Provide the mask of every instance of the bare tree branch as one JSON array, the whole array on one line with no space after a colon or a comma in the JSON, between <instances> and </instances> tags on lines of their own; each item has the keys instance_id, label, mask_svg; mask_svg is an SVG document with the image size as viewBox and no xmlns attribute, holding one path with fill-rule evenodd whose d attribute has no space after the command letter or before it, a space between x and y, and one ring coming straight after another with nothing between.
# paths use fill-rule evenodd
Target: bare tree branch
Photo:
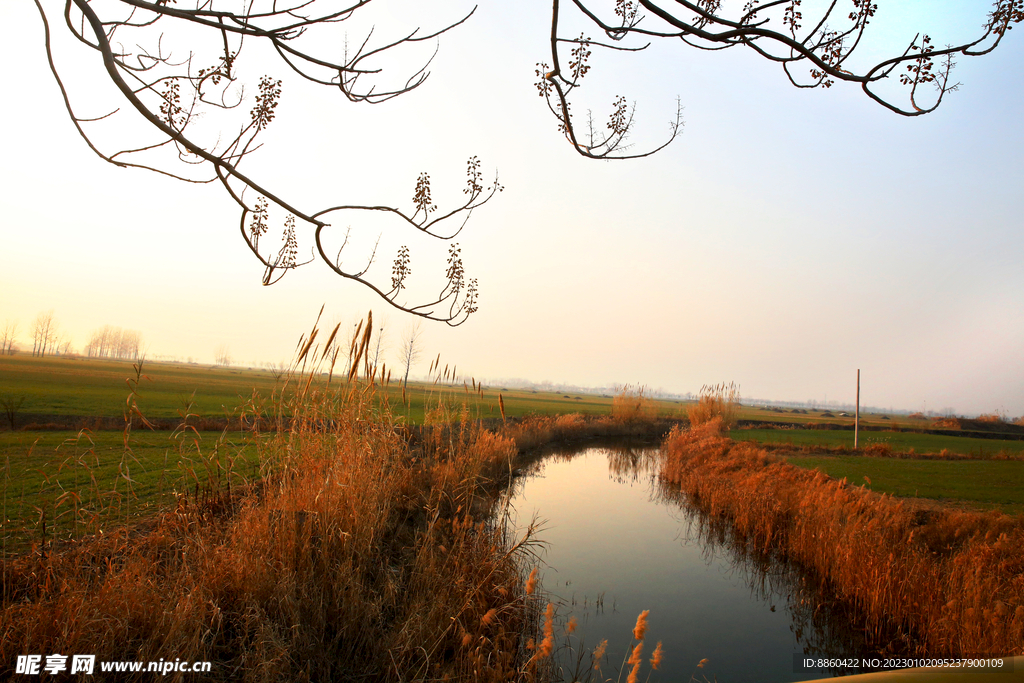
<instances>
[{"instance_id":1,"label":"bare tree branch","mask_svg":"<svg viewBox=\"0 0 1024 683\"><path fill-rule=\"evenodd\" d=\"M597 132L588 124L589 137L581 140L571 114L569 98L589 69L585 64L591 46L617 50L643 50L653 39L672 39L702 50L718 50L745 45L764 58L780 64L791 83L800 88L828 88L838 81L857 83L870 98L900 115L917 116L934 111L947 93L955 91L959 85L951 80L955 55L978 56L994 50L1011 27L1024 19L1024 0L996 0L979 37L967 42L938 49L930 36L918 34L897 54L857 70L849 60L858 48L879 8L874 0L847 0L853 8L839 10L840 0L821 0L813 17L804 17L804 0L746 0L741 9L738 2L727 3L723 0L615 0L614 17L604 18L584 0L571 0L571 4L585 21L610 39L612 44L595 42L588 37L569 39L559 35L560 0L553 0L550 39L552 68L545 63L538 64L538 88L573 148L583 156L602 159L644 157L672 142L682 126L679 107L667 141L649 152L625 154L627 137L633 127L632 108L626 106L624 97L616 98L606 131ZM878 88L895 74L902 91L884 93ZM633 48L617 44L633 36L648 42ZM567 70L563 68L561 51L573 44Z\"/></svg>"},{"instance_id":2,"label":"bare tree branch","mask_svg":"<svg viewBox=\"0 0 1024 683\"><path fill-rule=\"evenodd\" d=\"M425 82L432 56L392 86L381 83L382 71L371 63L379 55L436 38L465 22L475 10L437 29L408 31L395 39L374 42L372 30L354 53L337 56L339 40L325 40L322 31L351 18L374 0L249 0L241 5L225 0L63 0L63 23L76 40L102 55L104 75L128 105L94 118L78 117L54 55L47 0L35 0L44 28L46 55L72 121L90 148L104 160L120 167L144 168L190 183L219 182L240 210L240 231L252 253L264 267L263 284L274 284L289 272L320 258L339 276L361 283L401 310L453 325L461 324L476 308L476 290L462 280L461 267L446 273L438 294L425 296L426 303L411 303L399 297L408 293L407 282L397 288L371 282L370 268L376 260L376 249L358 269L342 269L340 254L330 255L322 240L333 228L324 218L346 212L384 211L400 218L402 225L439 240L450 240L460 233L473 210L488 202L501 188L497 181L484 188L475 156L470 161L470 189L464 202L439 214L431 203L429 211L414 199L414 209L343 202L326 209L304 207L240 168L245 159L261 148L259 137L274 121L286 84L268 74L246 84L242 49L254 41L268 45L291 71L309 82L335 88L350 102L379 103L413 90ZM143 139L112 149L95 127L136 113L144 119L146 133L125 125ZM270 249L265 235L281 213L279 247ZM311 259L299 259L300 241L311 238Z\"/></svg>"}]
</instances>

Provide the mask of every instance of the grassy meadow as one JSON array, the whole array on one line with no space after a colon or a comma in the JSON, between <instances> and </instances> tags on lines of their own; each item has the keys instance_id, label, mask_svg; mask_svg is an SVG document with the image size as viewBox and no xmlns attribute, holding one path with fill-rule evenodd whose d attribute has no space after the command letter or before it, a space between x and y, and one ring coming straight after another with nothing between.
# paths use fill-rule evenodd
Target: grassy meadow
<instances>
[{"instance_id":1,"label":"grassy meadow","mask_svg":"<svg viewBox=\"0 0 1024 683\"><path fill-rule=\"evenodd\" d=\"M23 398L15 416L17 431L0 420L0 462L4 469L4 500L11 522L5 527L5 542L20 547L45 533L66 534L73 525L72 507L93 510L114 500L141 515L169 503L175 494L225 475L244 483L259 478L258 437L254 436L252 415L264 415L263 430L291 408L281 399L310 379L317 388L346 386L345 368L318 368L301 376L268 370L156 362L143 364L140 374L130 362L33 356L0 356L0 395ZM779 453L793 453L793 463L860 482L867 476L879 492L1019 512L1022 502L1013 490L1020 480L1024 441L944 433L921 433L929 421L902 416L863 416L860 436L861 454L852 451L852 418L834 413L739 405L735 386L708 387L732 393L711 412L729 410L733 439L754 441ZM432 364L435 382L411 382L405 390L395 382L376 383L373 398L394 424L419 425L485 417L492 426L504 419L561 415L616 416L625 421L658 417L687 421L699 403L654 400L640 394L626 401L621 397L489 387L455 378L456 368L443 367L438 357ZM1012 461L999 464L924 463L913 459L927 454ZM124 430L126 409L133 401L137 408L126 450ZM146 429L137 415L150 419L158 429ZM58 429L75 422L84 429Z\"/></svg>"},{"instance_id":2,"label":"grassy meadow","mask_svg":"<svg viewBox=\"0 0 1024 683\"><path fill-rule=\"evenodd\" d=\"M123 431L83 430L78 432L56 431L0 433L0 466L3 470L2 486L5 524L3 542L5 549L24 548L45 538L63 538L79 536L75 531L89 527L83 520L98 515L113 522L131 521L153 514L185 492L216 489L231 482L240 486L260 478L258 438L246 433L136 430L130 434L126 450Z\"/></svg>"},{"instance_id":3,"label":"grassy meadow","mask_svg":"<svg viewBox=\"0 0 1024 683\"><path fill-rule=\"evenodd\" d=\"M908 455L940 454L945 450L948 454L983 459L997 457L1018 457L1024 454L1024 440L997 439L922 433L910 431L871 431L861 430L858 437L860 449L870 449L874 451ZM770 429L743 428L732 430L731 437L737 440L752 440L762 444L770 444L795 450L813 450L846 449L852 451L854 435L852 430L794 429Z\"/></svg>"},{"instance_id":4,"label":"grassy meadow","mask_svg":"<svg viewBox=\"0 0 1024 683\"><path fill-rule=\"evenodd\" d=\"M1019 460L983 460L899 459L887 457L841 456L824 457L794 455L785 457L786 462L798 467L818 470L835 479L848 481L878 493L904 498L924 498L967 509L996 510L1015 515L1024 514L1024 463Z\"/></svg>"},{"instance_id":5,"label":"grassy meadow","mask_svg":"<svg viewBox=\"0 0 1024 683\"><path fill-rule=\"evenodd\" d=\"M12 356L0 356L0 393L25 398L19 412L37 415L53 415L118 417L122 415L130 388L127 380L136 377L132 362L126 361L87 359L68 357L35 357L19 354ZM143 362L143 378L137 388L139 407L148 418L176 418L187 408L205 417L219 417L232 414L252 398L254 391L269 397L280 383L279 378L269 371L159 362Z\"/></svg>"},{"instance_id":6,"label":"grassy meadow","mask_svg":"<svg viewBox=\"0 0 1024 683\"><path fill-rule=\"evenodd\" d=\"M24 399L19 408L19 415L44 416L119 417L124 413L126 397L131 389L126 380L135 376L134 363L122 361L50 357L38 358L22 354L13 356L0 356L0 396L7 395ZM149 419L179 419L185 411L206 419L229 418L250 407L255 393L264 400L271 399L286 387L288 374L270 370L147 361L143 363L142 375L137 388L137 402L142 413ZM458 367L452 367L450 376L438 369L436 381L426 382L410 381L406 392L396 380L384 383L377 397L386 400L395 415L410 424L422 424L426 419L426 410L440 398L455 398L467 405L475 418L502 418L497 395L502 395L506 417L576 413L587 415L611 414L614 397L580 393L570 394L492 386L480 387L472 377L453 377ZM333 374L323 368L316 378L320 381L344 381L345 367L338 367ZM658 410L667 415L680 413L679 402L658 401ZM28 424L22 416L16 426ZM10 426L0 419L0 429Z\"/></svg>"}]
</instances>

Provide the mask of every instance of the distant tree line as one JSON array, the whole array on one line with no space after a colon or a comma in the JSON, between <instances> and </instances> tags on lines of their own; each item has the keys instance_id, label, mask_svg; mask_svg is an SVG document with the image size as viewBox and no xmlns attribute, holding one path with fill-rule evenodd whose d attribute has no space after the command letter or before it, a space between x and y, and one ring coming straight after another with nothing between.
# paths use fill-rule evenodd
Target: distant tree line
<instances>
[{"instance_id":1,"label":"distant tree line","mask_svg":"<svg viewBox=\"0 0 1024 683\"><path fill-rule=\"evenodd\" d=\"M141 333L135 330L128 330L114 326L107 325L91 333L89 341L84 350L86 356L92 358L105 358L123 360L136 360L140 357L142 337Z\"/></svg>"},{"instance_id":2,"label":"distant tree line","mask_svg":"<svg viewBox=\"0 0 1024 683\"><path fill-rule=\"evenodd\" d=\"M134 330L129 330L114 326L107 325L92 332L88 343L83 350L84 355L93 358L99 358L123 360L138 360L143 354L141 332ZM38 315L31 327L32 355L41 357L47 355L69 355L73 353L70 335L61 331L52 309ZM7 319L0 329L0 355L13 355L19 351L17 340L19 325L17 321Z\"/></svg>"}]
</instances>

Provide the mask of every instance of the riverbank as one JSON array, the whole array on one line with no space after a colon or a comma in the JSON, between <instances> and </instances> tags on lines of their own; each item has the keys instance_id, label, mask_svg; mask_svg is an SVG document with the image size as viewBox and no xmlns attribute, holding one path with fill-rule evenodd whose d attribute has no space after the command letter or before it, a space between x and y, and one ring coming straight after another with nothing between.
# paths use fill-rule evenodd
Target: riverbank
<instances>
[{"instance_id":1,"label":"riverbank","mask_svg":"<svg viewBox=\"0 0 1024 683\"><path fill-rule=\"evenodd\" d=\"M353 383L341 390L323 394L314 389L290 406L295 418L290 429L253 443L259 450L260 476L238 481L224 452L219 478L197 473L194 486L179 491L175 505L130 526L132 497L124 488L81 501L67 497L54 510L76 517L74 539L37 543L31 552L5 557L0 618L0 660L13 664L20 654L92 654L99 660L211 662L211 673L190 676L189 680L273 681L444 678L469 681L515 680L526 661L519 641L531 614L521 569L533 536L512 538L492 513L487 484L509 470L517 453L514 441L465 420L455 429L411 447L378 402L371 384Z\"/></svg>"},{"instance_id":2,"label":"riverbank","mask_svg":"<svg viewBox=\"0 0 1024 683\"><path fill-rule=\"evenodd\" d=\"M735 442L722 435L717 421L691 430L674 430L665 442L664 478L680 487L700 509L730 521L736 532L759 551L777 553L810 569L835 591L868 615L867 629L888 622L904 628L921 651L933 655L1024 655L1024 555L1019 551L1024 543L1024 521L1019 516L959 511L942 507L923 508L893 497L872 492L854 482L833 479L820 472L794 467L752 442Z\"/></svg>"},{"instance_id":3,"label":"riverbank","mask_svg":"<svg viewBox=\"0 0 1024 683\"><path fill-rule=\"evenodd\" d=\"M535 538L532 531L513 538L495 507L498 495L523 460L545 444L578 442L613 435L661 436L672 425L627 411L595 419L574 415L508 421L492 431L453 404L435 407L458 414L455 422L411 429L398 423L373 383L353 382L327 392L313 386L286 406L293 418L287 428L247 440L245 456L225 445L212 457L190 459L172 505L139 517L131 470L137 464L126 450L120 480L110 490L91 480L89 463L66 460L56 475L81 486L42 502L32 550L11 552L4 542L0 661L15 662L20 654L94 654L99 661L210 661L210 674L193 675L195 680L379 680L442 679L472 681L533 680L539 672L523 642L538 609L525 584Z\"/></svg>"}]
</instances>

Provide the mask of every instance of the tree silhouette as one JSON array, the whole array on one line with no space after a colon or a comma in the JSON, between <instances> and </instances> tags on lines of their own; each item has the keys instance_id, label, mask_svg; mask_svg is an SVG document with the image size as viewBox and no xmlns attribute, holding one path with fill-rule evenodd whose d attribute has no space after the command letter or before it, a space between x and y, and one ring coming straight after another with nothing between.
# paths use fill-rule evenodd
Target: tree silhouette
<instances>
[{"instance_id":1,"label":"tree silhouette","mask_svg":"<svg viewBox=\"0 0 1024 683\"><path fill-rule=\"evenodd\" d=\"M373 29L351 47L343 29L352 17L362 16L373 0L66 0L34 0L44 27L47 59L76 130L95 153L113 165L151 170L189 183L219 183L239 210L238 229L247 247L264 267L263 284L273 284L292 270L317 259L339 276L361 283L395 307L421 317L459 325L478 309L478 281L468 276L456 238L472 212L502 191L497 178L486 184L479 159L469 158L463 199L453 207L439 208L432 195L430 174L423 172L415 179L409 208L343 202L323 208L306 206L241 167L261 146L264 132L273 124L286 87L282 79L261 72L262 57L252 58L253 45L274 56L276 67L315 85L336 89L349 102L376 105L418 88L427 79L432 56L393 81L379 65L380 56L436 39L468 20L475 10L428 30L417 28L392 39L376 39ZM615 97L606 121L574 121L569 100L590 71L592 50L639 51L655 40L669 40L707 51L742 46L781 66L787 78L800 88L827 88L840 81L858 84L868 96L899 115L916 116L933 111L958 84L951 80L955 56L977 56L993 51L1013 25L1024 19L1024 0L996 0L976 40L939 48L930 35L916 35L890 56L867 64L854 59L879 8L869 0L799 0L610 0L605 10L581 0L552 0L549 63L537 64L537 86L567 139L579 155L600 159L623 159L649 155L673 141L683 128L679 102L666 141L652 149L633 151L628 139L635 125L635 105L621 95ZM359 265L341 265L349 243L347 231L336 250L326 245L339 231L332 221L362 212L384 213L398 220L405 230L449 243L447 266L436 288L409 300L413 260L407 245L398 246L389 275L369 272L378 258L376 246ZM103 75L116 89L123 106L96 116L81 115L64 82L79 72L57 67L51 25L63 26L59 36L87 45L101 58ZM564 13L570 13L604 37L563 36ZM270 231L282 235L275 244ZM307 257L302 244L312 243Z\"/></svg>"},{"instance_id":2,"label":"tree silhouette","mask_svg":"<svg viewBox=\"0 0 1024 683\"><path fill-rule=\"evenodd\" d=\"M467 278L455 244L456 263L437 291L418 303L405 300L410 263L408 247L402 247L397 255L390 289L383 277L376 282L368 272L378 256L375 247L366 262L355 268L341 266L347 238L338 250L329 250L325 244L333 216L355 211L385 212L400 219L407 229L448 242L460 232L471 212L489 201L501 188L497 180L485 185L477 157L469 159L464 197L459 205L439 211L430 198L430 177L423 172L416 182L412 209L343 203L325 208L306 208L242 169L243 162L262 146L258 139L274 121L284 91L283 80L248 69L252 43L271 49L281 67L314 84L336 89L350 102L376 104L418 88L426 80L431 57L390 86L373 60L384 53L433 39L465 22L473 12L431 31L414 30L396 39L374 43L372 29L359 46L349 49L346 36L338 36L338 26L364 11L373 0L252 0L242 3L215 0L64 0L60 18L40 0L35 1L44 26L48 61L76 130L97 155L116 166L143 168L191 183L219 183L240 209L239 230L247 246L264 267L263 284L273 284L291 270L318 259L339 276L360 282L401 310L457 326L476 310L477 280ZM62 24L76 39L101 55L104 75L116 88L125 106L96 116L80 116L65 84L65 72L74 77L73 69L59 70L52 46L51 24ZM266 234L280 229L281 239L277 247L267 244ZM310 256L300 256L300 240L312 238ZM139 129L137 113L146 123Z\"/></svg>"},{"instance_id":3,"label":"tree silhouette","mask_svg":"<svg viewBox=\"0 0 1024 683\"><path fill-rule=\"evenodd\" d=\"M655 149L630 154L627 139L633 128L635 107L620 95L612 102L612 111L604 126L595 125L591 115L583 127L571 116L570 97L590 69L588 62L594 48L631 52L643 50L655 40L676 41L692 48L715 51L742 46L781 66L790 83L801 88L828 88L840 81L858 84L870 98L892 111L905 116L916 116L936 110L946 94L956 90L959 84L951 80L955 55L978 56L993 51L1012 27L1024 19L1024 0L997 0L985 21L979 37L967 42L938 48L930 35L917 34L891 56L861 64L854 59L877 12L879 3L868 0L806 0L777 0L747 0L729 3L722 0L614 0L614 8L595 9L595 3L571 0L564 4L607 39L605 43L581 33L573 38L562 35L562 0L552 0L550 43L551 64L537 64L537 86L571 145L582 156L603 159L619 159L646 156L669 144L680 132L681 120L678 106L667 141Z\"/></svg>"}]
</instances>

